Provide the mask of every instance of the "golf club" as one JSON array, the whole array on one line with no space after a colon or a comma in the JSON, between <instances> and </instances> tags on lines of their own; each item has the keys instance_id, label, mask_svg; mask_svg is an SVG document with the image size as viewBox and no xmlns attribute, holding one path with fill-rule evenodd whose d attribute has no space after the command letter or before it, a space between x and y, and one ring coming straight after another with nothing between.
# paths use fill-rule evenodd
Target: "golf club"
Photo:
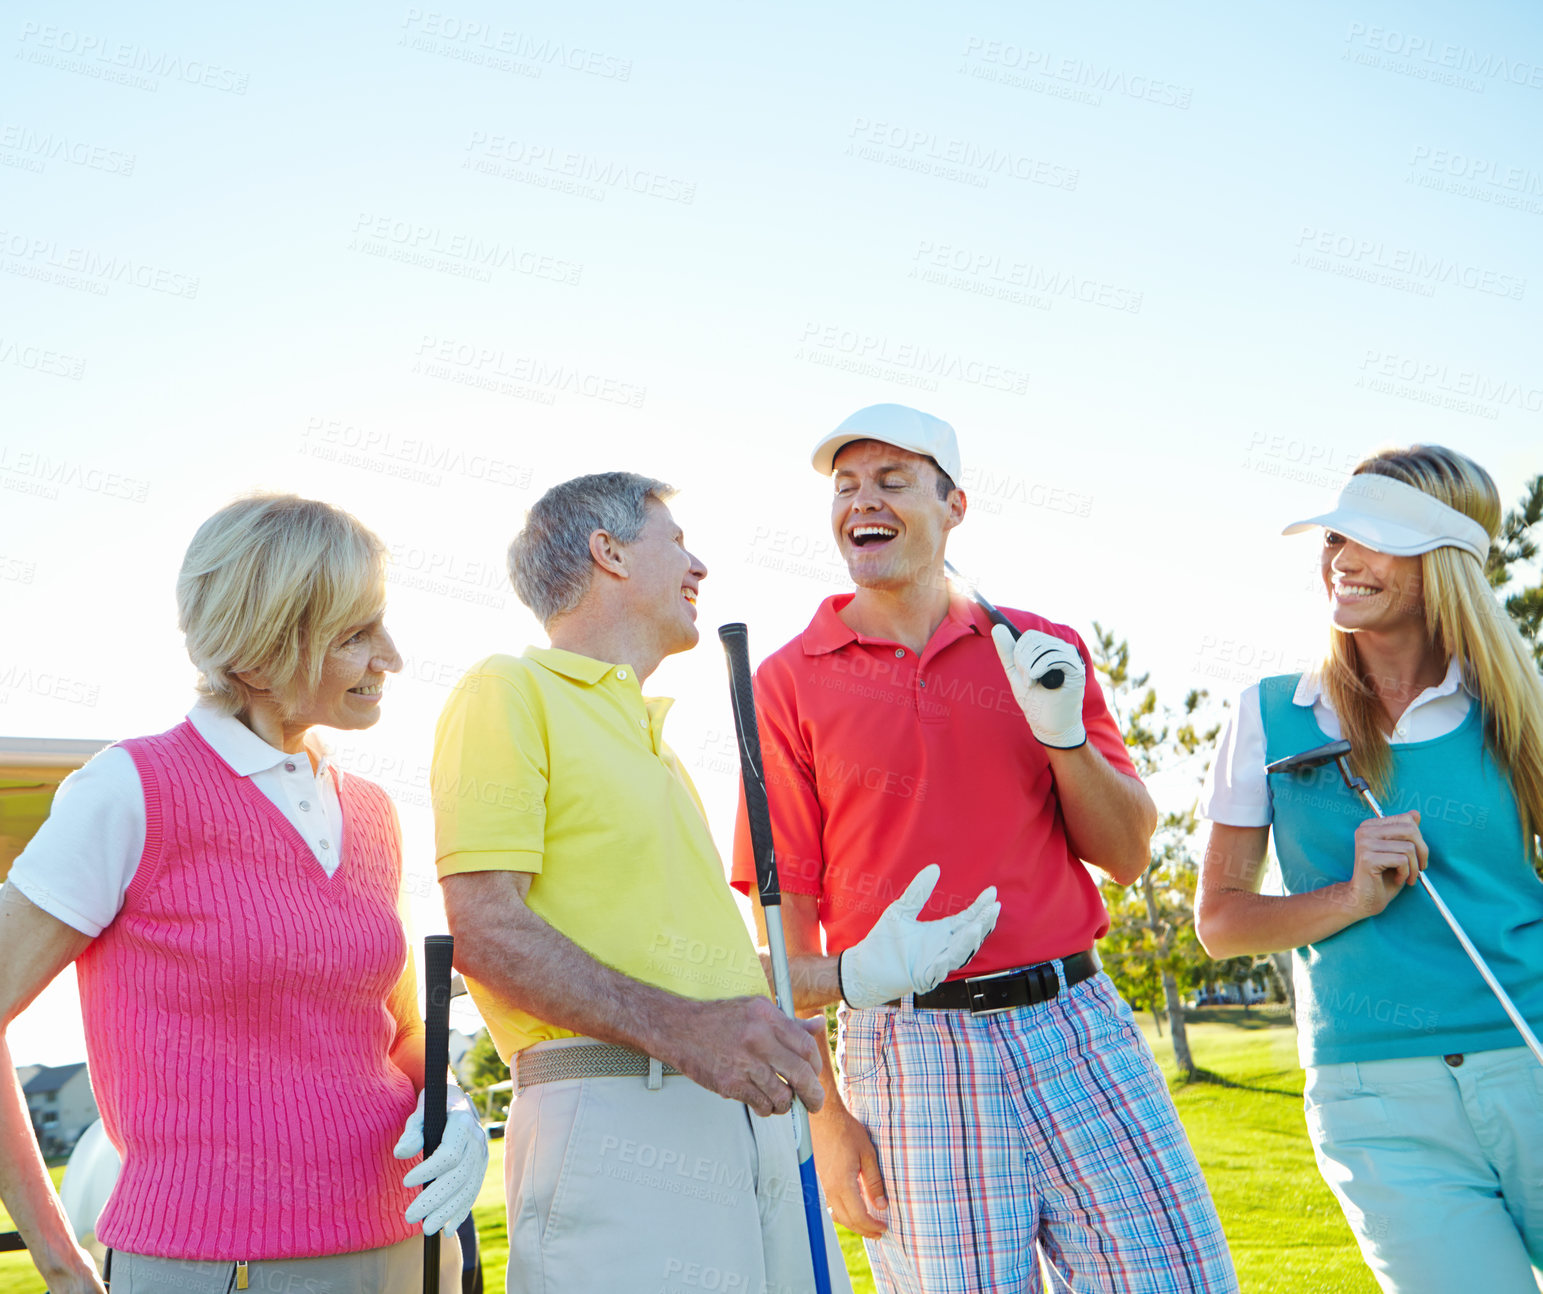
<instances>
[{"instance_id":1,"label":"golf club","mask_svg":"<svg viewBox=\"0 0 1543 1294\"><path fill-rule=\"evenodd\" d=\"M963 587L994 623L1004 626L1010 633L1015 641L1021 636L1021 631L992 603L981 594L952 564L945 560L945 570ZM1064 682L1064 672L1059 669L1050 669L1036 681L1048 690L1060 689Z\"/></svg>"},{"instance_id":2,"label":"golf club","mask_svg":"<svg viewBox=\"0 0 1543 1294\"><path fill-rule=\"evenodd\" d=\"M454 940L452 935L429 935L425 939L425 1026L424 1140L423 1159L429 1158L440 1146L446 1123L449 1011ZM423 1266L423 1294L439 1294L440 1233L424 1237Z\"/></svg>"},{"instance_id":3,"label":"golf club","mask_svg":"<svg viewBox=\"0 0 1543 1294\"><path fill-rule=\"evenodd\" d=\"M1418 875L1420 883L1538 1061L1543 1065L1543 1046L1439 894L1424 870ZM1334 762L1346 787L1361 798L1377 818L1385 817L1366 780L1352 773L1347 762L1352 748L1349 741L1341 739L1267 764L1266 773L1285 773L1309 770Z\"/></svg>"},{"instance_id":4,"label":"golf club","mask_svg":"<svg viewBox=\"0 0 1543 1294\"><path fill-rule=\"evenodd\" d=\"M720 626L719 635L728 659L733 709L760 902L763 910L777 1003L786 1015L796 1018L780 910L780 892L768 800L763 775L759 737L748 652L747 628L742 622ZM792 1110L804 1204L817 1294L830 1294L831 1288L821 1205L807 1112L795 1095Z\"/></svg>"}]
</instances>

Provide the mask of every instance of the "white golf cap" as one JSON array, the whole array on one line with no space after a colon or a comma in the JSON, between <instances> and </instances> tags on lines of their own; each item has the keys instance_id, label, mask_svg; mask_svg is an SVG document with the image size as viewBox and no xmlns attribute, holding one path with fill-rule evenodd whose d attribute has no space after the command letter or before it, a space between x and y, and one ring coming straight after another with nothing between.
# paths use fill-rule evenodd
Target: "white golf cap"
<instances>
[{"instance_id":1,"label":"white golf cap","mask_svg":"<svg viewBox=\"0 0 1543 1294\"><path fill-rule=\"evenodd\" d=\"M961 476L958 443L953 427L945 421L910 407L897 404L877 404L860 410L849 417L837 428L819 441L813 450L811 461L816 470L825 475L833 474L835 455L847 444L864 439L874 439L929 457L957 484Z\"/></svg>"},{"instance_id":2,"label":"white golf cap","mask_svg":"<svg viewBox=\"0 0 1543 1294\"><path fill-rule=\"evenodd\" d=\"M1351 477L1342 490L1335 510L1288 525L1281 533L1290 535L1321 526L1342 534L1375 551L1398 556L1418 555L1442 547L1457 547L1484 562L1491 546L1489 535L1478 522L1419 489L1384 475L1364 472Z\"/></svg>"}]
</instances>

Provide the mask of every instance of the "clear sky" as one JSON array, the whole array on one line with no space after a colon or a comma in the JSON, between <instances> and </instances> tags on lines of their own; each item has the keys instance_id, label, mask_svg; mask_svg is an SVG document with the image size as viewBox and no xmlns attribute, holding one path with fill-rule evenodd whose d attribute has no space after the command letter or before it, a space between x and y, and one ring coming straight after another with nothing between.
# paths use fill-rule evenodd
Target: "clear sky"
<instances>
[{"instance_id":1,"label":"clear sky","mask_svg":"<svg viewBox=\"0 0 1543 1294\"><path fill-rule=\"evenodd\" d=\"M995 601L1122 633L1165 696L1202 684L1222 696L1307 660L1324 635L1313 540L1278 538L1283 523L1323 510L1357 459L1387 443L1445 442L1488 466L1509 503L1543 463L1539 299L1543 294L1543 21L1533 7L1309 3L1278 11L1229 4L683 5L275 5L154 11L35 0L10 9L0 49L0 734L108 738L164 730L187 709L192 675L175 628L174 575L197 523L237 493L288 488L351 508L395 550L390 624L408 661L375 730L334 742L343 763L384 783L401 805L420 934L444 925L434 888L426 777L433 721L454 678L479 656L539 641L539 629L506 587L501 556L525 509L550 484L583 472L625 467L673 481L688 542L707 562L700 648L661 667L649 690L680 698L669 724L726 847L737 773L717 623L746 619L757 658L795 634L845 579L828 537L827 483L807 466L815 437L866 403L912 402L958 427L970 510L949 551ZM61 988L17 1025L17 1059L60 1062L83 1054Z\"/></svg>"}]
</instances>

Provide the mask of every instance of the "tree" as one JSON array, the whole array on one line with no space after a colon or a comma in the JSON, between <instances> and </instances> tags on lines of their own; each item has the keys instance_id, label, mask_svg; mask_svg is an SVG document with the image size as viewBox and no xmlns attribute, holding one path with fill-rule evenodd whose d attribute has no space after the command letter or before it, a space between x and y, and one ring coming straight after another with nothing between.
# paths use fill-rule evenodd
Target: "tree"
<instances>
[{"instance_id":1,"label":"tree","mask_svg":"<svg viewBox=\"0 0 1543 1294\"><path fill-rule=\"evenodd\" d=\"M471 1089L481 1089L510 1079L510 1071L500 1058L487 1030L483 1029L477 1036L464 1061L468 1084ZM507 1090L493 1092L483 1092L476 1100L486 1122L497 1122L506 1119L511 1093Z\"/></svg>"},{"instance_id":2,"label":"tree","mask_svg":"<svg viewBox=\"0 0 1543 1294\"><path fill-rule=\"evenodd\" d=\"M1486 565L1486 574L1492 588L1502 590L1513 578L1513 567L1521 563L1530 563L1538 556L1539 544L1530 534L1543 518L1543 474L1529 480L1519 506L1505 513L1496 542L1492 545ZM1538 584L1508 595L1503 604L1526 639L1531 643L1537 664L1543 670L1543 578Z\"/></svg>"},{"instance_id":3,"label":"tree","mask_svg":"<svg viewBox=\"0 0 1543 1294\"><path fill-rule=\"evenodd\" d=\"M1160 1031L1163 1013L1169 1021L1176 1063L1189 1080L1200 1075L1188 1046L1181 993L1214 974L1194 932L1193 907L1199 868L1192 846L1198 823L1193 800L1186 809L1163 812L1151 844L1151 862L1136 885L1127 890L1106 881L1104 891L1112 926L1100 949L1112 978L1133 1006L1152 1010ZM1148 674L1131 675L1129 644L1094 622L1093 665L1107 685L1110 706L1137 771L1144 780L1191 766L1207 755L1220 730L1220 721L1212 721L1208 692L1197 689L1189 691L1179 712L1160 705ZM1206 768L1203 761L1195 774L1197 785Z\"/></svg>"}]
</instances>

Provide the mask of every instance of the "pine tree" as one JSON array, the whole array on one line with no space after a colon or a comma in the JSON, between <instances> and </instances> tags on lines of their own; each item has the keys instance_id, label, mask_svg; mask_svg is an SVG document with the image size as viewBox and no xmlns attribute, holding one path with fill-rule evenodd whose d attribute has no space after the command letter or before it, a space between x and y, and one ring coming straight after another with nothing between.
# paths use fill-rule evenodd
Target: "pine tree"
<instances>
[{"instance_id":1,"label":"pine tree","mask_svg":"<svg viewBox=\"0 0 1543 1294\"><path fill-rule=\"evenodd\" d=\"M1539 552L1539 545L1530 532L1543 520L1543 474L1529 480L1524 495L1518 506L1505 513L1497 539L1491 548L1486 566L1486 574L1493 589L1502 590L1514 578L1513 566L1533 562ZM1539 667L1543 670L1543 577L1538 584L1508 595L1503 605L1531 645Z\"/></svg>"},{"instance_id":2,"label":"pine tree","mask_svg":"<svg viewBox=\"0 0 1543 1294\"><path fill-rule=\"evenodd\" d=\"M1198 824L1194 801L1185 809L1162 813L1151 844L1151 862L1139 881L1127 890L1107 881L1103 887L1112 925L1099 950L1114 981L1133 1006L1152 1010L1160 1028L1163 1014L1168 1018L1176 1064L1189 1080L1199 1074L1188 1045L1181 994L1216 973L1199 944L1194 931L1193 906L1199 868L1192 845ZM1109 703L1137 771L1143 780L1180 769L1193 770L1197 788L1221 726L1212 720L1209 693L1191 689L1179 711L1160 706L1149 675L1131 676L1129 644L1094 622L1093 666L1105 681Z\"/></svg>"}]
</instances>

